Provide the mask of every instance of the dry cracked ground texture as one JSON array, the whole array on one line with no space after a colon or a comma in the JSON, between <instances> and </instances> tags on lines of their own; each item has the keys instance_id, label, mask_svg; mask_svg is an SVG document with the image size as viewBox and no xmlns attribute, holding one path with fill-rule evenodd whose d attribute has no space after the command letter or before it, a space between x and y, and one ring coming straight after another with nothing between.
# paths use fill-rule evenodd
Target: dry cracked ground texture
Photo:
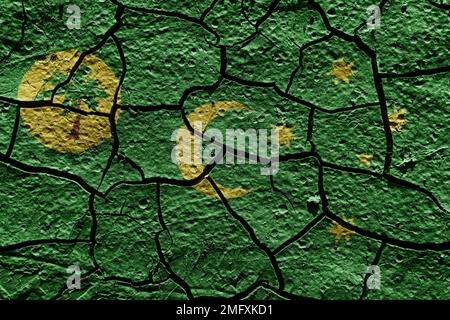
<instances>
[{"instance_id":1,"label":"dry cracked ground texture","mask_svg":"<svg viewBox=\"0 0 450 320\"><path fill-rule=\"evenodd\" d=\"M448 299L450 295L449 166L449 3L437 0L383 1L377 4L381 11L381 25L373 30L366 28L367 10L373 1L267 1L210 0L206 1L70 1L0 1L2 32L0 36L0 205L0 299L192 299L200 297L234 297L244 299ZM209 126L216 128L286 128L288 142L280 146L280 169L275 176L260 175L261 165L207 165L189 180L171 160L173 131L183 126L193 130L189 117L199 106L220 101L237 101L251 109L221 113ZM40 85L39 76L71 54L48 91L20 99ZM66 284L71 264L81 268L81 289L69 290ZM81 28L67 29L68 5L80 6ZM381 288L367 290L369 265L380 266ZM221 186L251 190L245 195L231 199ZM44 67L29 75L36 64ZM109 77L102 71L110 70L116 77ZM207 185L209 195L197 185Z\"/></svg>"}]
</instances>

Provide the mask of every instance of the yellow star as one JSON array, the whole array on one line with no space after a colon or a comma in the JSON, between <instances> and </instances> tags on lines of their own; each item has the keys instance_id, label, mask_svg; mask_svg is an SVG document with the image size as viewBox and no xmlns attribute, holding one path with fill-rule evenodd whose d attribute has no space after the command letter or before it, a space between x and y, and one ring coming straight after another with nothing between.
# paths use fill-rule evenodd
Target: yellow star
<instances>
[{"instance_id":1,"label":"yellow star","mask_svg":"<svg viewBox=\"0 0 450 320\"><path fill-rule=\"evenodd\" d=\"M408 111L404 108L398 109L394 104L394 108L393 112L388 114L389 122L390 127L391 131L397 131L397 132L401 131L402 127L406 125L408 121L404 119L404 114Z\"/></svg>"},{"instance_id":2,"label":"yellow star","mask_svg":"<svg viewBox=\"0 0 450 320\"><path fill-rule=\"evenodd\" d=\"M364 153L356 155L356 156L359 160L361 165L365 165L370 166L373 159L373 155Z\"/></svg>"},{"instance_id":3,"label":"yellow star","mask_svg":"<svg viewBox=\"0 0 450 320\"><path fill-rule=\"evenodd\" d=\"M271 125L272 129L277 129L279 133L279 144L281 145L285 145L289 148L291 148L291 141L295 139L297 139L296 138L293 132L293 128L291 127L287 127L283 119L281 127L279 126Z\"/></svg>"},{"instance_id":4,"label":"yellow star","mask_svg":"<svg viewBox=\"0 0 450 320\"><path fill-rule=\"evenodd\" d=\"M332 65L333 69L329 72L326 74L333 76L337 79L334 80L335 85L339 84L340 80L344 81L348 85L350 81L349 77L355 76L356 72L352 70L353 64L354 66L354 62L347 64L344 59L345 58L341 58L337 63L333 63Z\"/></svg>"},{"instance_id":5,"label":"yellow star","mask_svg":"<svg viewBox=\"0 0 450 320\"><path fill-rule=\"evenodd\" d=\"M347 229L339 224L337 222L333 221L333 227L329 229L330 233L334 233L336 235L335 238L335 242L337 243L340 241L341 237L345 237L346 241L350 241L350 235L355 232L351 230ZM354 225L354 223L353 219L349 219L348 222L344 214L342 217L344 221L350 223L348 224Z\"/></svg>"}]
</instances>

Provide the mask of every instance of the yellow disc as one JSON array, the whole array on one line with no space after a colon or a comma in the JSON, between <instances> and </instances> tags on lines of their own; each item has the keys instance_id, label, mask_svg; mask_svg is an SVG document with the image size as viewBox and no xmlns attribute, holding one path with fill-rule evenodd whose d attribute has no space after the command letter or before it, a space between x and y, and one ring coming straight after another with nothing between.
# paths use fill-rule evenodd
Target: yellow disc
<instances>
[{"instance_id":1,"label":"yellow disc","mask_svg":"<svg viewBox=\"0 0 450 320\"><path fill-rule=\"evenodd\" d=\"M111 137L110 125L108 117L89 115L81 115L75 112L68 112L61 108L53 107L42 107L38 108L21 108L21 117L26 127L35 139L47 147L62 153L81 152L93 147ZM50 53L45 59L36 61L23 77L18 90L18 99L22 101L48 100L55 85L55 81L49 81L57 75L66 77L79 58L81 53L73 49ZM72 104L75 98L75 107L88 112L93 110L92 101L95 101L96 111L110 114L114 101L114 96L119 83L113 71L100 59L93 55L88 55L84 59L82 64L88 71L83 79L90 81L91 89L93 82L95 91L103 94L96 96L91 96L91 107L86 102L89 91L74 79L64 87L71 86L80 86L70 92ZM60 88L53 102L67 104L69 99L64 94L64 89ZM120 110L116 110L115 121L117 122ZM80 91L80 96L77 100L76 93ZM117 102L120 103L120 93Z\"/></svg>"}]
</instances>

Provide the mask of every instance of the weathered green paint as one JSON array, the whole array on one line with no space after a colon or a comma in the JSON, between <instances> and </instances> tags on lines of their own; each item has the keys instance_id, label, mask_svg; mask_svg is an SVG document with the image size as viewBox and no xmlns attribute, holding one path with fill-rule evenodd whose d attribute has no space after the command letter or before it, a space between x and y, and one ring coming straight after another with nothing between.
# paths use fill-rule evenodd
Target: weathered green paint
<instances>
[{"instance_id":1,"label":"weathered green paint","mask_svg":"<svg viewBox=\"0 0 450 320\"><path fill-rule=\"evenodd\" d=\"M282 299L283 293L320 299L448 299L450 295L450 237L449 68L450 55L447 11L422 0L410 2L387 1L382 10L380 29L366 30L367 9L373 1L282 1L270 12L270 0L233 0L213 1L121 1L125 7L119 18L121 25L114 33L126 57L123 64L116 44L110 36L95 52L120 78L127 68L121 89L121 111L116 130L118 140L111 139L82 153L58 153L37 142L16 116L15 98L21 79L34 62L55 51L74 49L84 52L96 46L115 24L116 5L109 1L50 1L24 0L25 21L21 1L0 1L0 178L0 299L185 299L191 296L232 297L258 281L269 284L252 291L246 299ZM261 165L219 165L208 175L223 186L253 190L243 197L228 200L231 207L247 224L236 218L219 199L209 197L188 186L181 186L162 179L184 180L176 164L171 161L172 133L184 124L183 113L175 106L181 102L187 115L201 105L218 101L238 101L251 110L227 111L207 125L212 128L270 129L272 125L286 124L296 135L289 148L281 145L282 164L273 181L260 174ZM406 108L407 125L393 134L392 162L383 175L389 142L383 124L383 111L393 112L394 107ZM359 229L346 240L335 241L330 217L347 216ZM354 63L350 83L334 84L334 78L327 74L340 58ZM363 291L366 269L375 261L382 273L381 289ZM65 290L68 266L78 264L82 270L81 290ZM66 7L72 3L81 7L81 29L68 30ZM320 14L321 9L333 27L349 36L335 35L309 46L311 42L330 34ZM380 88L368 50L376 54L378 73L389 75L413 73L405 77L385 77ZM357 154L373 154L370 167L360 164ZM288 158L311 151L314 144L317 152L307 157ZM356 43L349 40L359 26ZM294 236L307 227L300 240ZM281 288L279 295L268 288ZM108 166L112 150L117 152ZM148 181L142 184L142 173Z\"/></svg>"}]
</instances>

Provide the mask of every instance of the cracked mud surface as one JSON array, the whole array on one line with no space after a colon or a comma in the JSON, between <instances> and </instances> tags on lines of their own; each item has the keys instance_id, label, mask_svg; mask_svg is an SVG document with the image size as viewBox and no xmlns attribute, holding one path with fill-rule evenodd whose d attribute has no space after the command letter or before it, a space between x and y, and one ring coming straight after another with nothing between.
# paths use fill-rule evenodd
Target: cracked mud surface
<instances>
[{"instance_id":1,"label":"cracked mud surface","mask_svg":"<svg viewBox=\"0 0 450 320\"><path fill-rule=\"evenodd\" d=\"M381 1L381 28L372 31L366 28L367 11L372 1L217 0L199 1L68 1L1 1L2 32L0 36L0 220L0 299L193 299L201 297L233 297L243 299L448 299L450 295L450 222L449 79L450 67L448 1ZM251 110L234 110L220 115L209 124L215 128L270 129L272 125L290 128L294 138L280 148L280 171L271 177L260 174L260 165L207 165L194 179L186 180L171 159L173 131L183 126L193 130L188 116L201 105L222 101L238 101ZM99 66L85 70L92 78L84 84L107 93L78 90L71 85L84 77L83 68L93 55L103 61L116 77L107 79ZM36 62L60 71L62 78L52 86L31 71ZM66 7L72 3L81 7L81 29L68 30ZM73 264L81 267L81 290L68 290L66 269ZM378 265L381 271L381 289L367 289L369 265ZM62 131L77 152L43 143ZM243 196L229 199L219 185L252 190ZM216 197L207 196L192 186L205 182ZM19 86L26 93L33 88L44 94L21 100ZM50 117L48 128L38 129L38 115ZM63 62L54 54L73 50L72 58ZM96 134L99 125L108 134ZM24 121L26 113L32 120Z\"/></svg>"}]
</instances>

